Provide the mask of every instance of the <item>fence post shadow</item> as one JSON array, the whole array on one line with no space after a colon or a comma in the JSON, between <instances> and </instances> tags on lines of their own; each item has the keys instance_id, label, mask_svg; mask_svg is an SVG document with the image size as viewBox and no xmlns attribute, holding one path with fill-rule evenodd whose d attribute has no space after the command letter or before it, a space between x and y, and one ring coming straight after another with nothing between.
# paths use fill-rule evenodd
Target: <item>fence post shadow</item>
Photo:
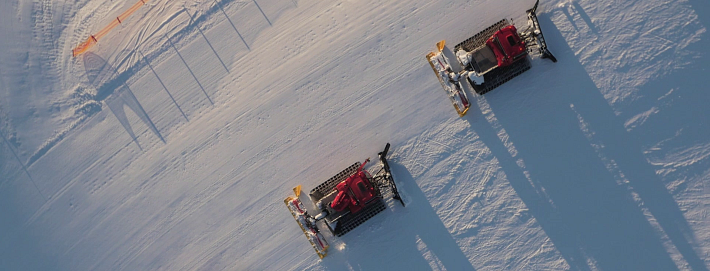
<instances>
[{"instance_id":1,"label":"fence post shadow","mask_svg":"<svg viewBox=\"0 0 710 271\"><path fill-rule=\"evenodd\" d=\"M166 38L168 42L175 51L178 56L186 67L206 97L210 104L214 105L214 103L196 76L180 53L179 51L174 44L166 34L165 37Z\"/></svg>"},{"instance_id":2,"label":"fence post shadow","mask_svg":"<svg viewBox=\"0 0 710 271\"><path fill-rule=\"evenodd\" d=\"M211 49L217 58L228 73L229 73L229 70L226 65L216 51L199 26L195 21L193 17L185 7L183 7L183 11L187 14L190 19L190 23L194 26L203 37L208 45Z\"/></svg>"},{"instance_id":3,"label":"fence post shadow","mask_svg":"<svg viewBox=\"0 0 710 271\"><path fill-rule=\"evenodd\" d=\"M176 107L180 112L185 119L189 122L188 118L184 112L178 104L172 95L167 88L150 63L143 53L138 50L135 50L139 53L146 64L152 72L168 95L173 102Z\"/></svg>"},{"instance_id":4,"label":"fence post shadow","mask_svg":"<svg viewBox=\"0 0 710 271\"><path fill-rule=\"evenodd\" d=\"M251 51L250 47L249 46L241 34L237 29L236 27L225 11L217 0L214 0L214 1L218 7L222 12L228 21L240 38L248 50Z\"/></svg>"},{"instance_id":5,"label":"fence post shadow","mask_svg":"<svg viewBox=\"0 0 710 271\"><path fill-rule=\"evenodd\" d=\"M690 230L677 204L643 156L640 144L627 134L622 121L617 118L581 63L568 63L576 60L573 50L564 43L564 38L557 28L547 27L545 33L552 50L561 61L557 64L548 64L537 58L531 72L546 67L556 69L557 77L545 83L558 85L552 88L536 88L537 84L527 84L521 80L531 80L541 84L543 79L536 79L528 72L486 95L477 97L479 104L488 104L476 112L475 107L468 114L487 116L488 123L474 123L471 116L464 117L496 157L511 184L557 249L573 269L588 270L594 269L645 270L678 270L676 265L639 204L635 202L632 193L637 193L670 240L693 269L708 270L681 233ZM545 95L545 104L535 108L535 114L522 115L507 109L516 95ZM630 182L629 187L617 184L618 174L609 169L609 158ZM538 18L543 26L554 26L548 16L543 15ZM515 152L509 152L508 143L515 147ZM499 136L505 134L507 144ZM590 143L589 134L595 138ZM604 146L601 151L594 146ZM525 93L531 91L540 92L533 94ZM529 123L538 125L522 125Z\"/></svg>"},{"instance_id":6,"label":"fence post shadow","mask_svg":"<svg viewBox=\"0 0 710 271\"><path fill-rule=\"evenodd\" d=\"M262 14L266 20L269 24L271 26L273 26L271 22L266 15L262 9L259 5L256 0L252 0L255 4L256 6Z\"/></svg>"}]
</instances>

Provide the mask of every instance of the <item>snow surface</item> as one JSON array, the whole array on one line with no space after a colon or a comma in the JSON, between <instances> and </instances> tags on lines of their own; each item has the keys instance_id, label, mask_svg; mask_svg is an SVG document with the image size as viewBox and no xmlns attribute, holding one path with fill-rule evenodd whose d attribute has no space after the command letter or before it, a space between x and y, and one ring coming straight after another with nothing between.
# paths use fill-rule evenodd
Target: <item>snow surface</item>
<instances>
[{"instance_id":1,"label":"snow surface","mask_svg":"<svg viewBox=\"0 0 710 271\"><path fill-rule=\"evenodd\" d=\"M484 96L476 96L467 116L459 119L424 57L440 39L455 44L505 17L521 23L534 0L412 1L354 0L274 0L150 1L85 55L73 59L71 49L135 2L103 0L54 1L0 0L0 270L566 270L708 270L710 263L710 156L708 87L710 4L700 0L595 1L543 0L537 13L549 46L559 63L534 58L532 69ZM392 143L391 165L408 207L389 201L387 210L341 238L331 240L330 255L320 261L282 202L296 184L311 189L351 163L375 156L387 142Z\"/></svg>"}]
</instances>

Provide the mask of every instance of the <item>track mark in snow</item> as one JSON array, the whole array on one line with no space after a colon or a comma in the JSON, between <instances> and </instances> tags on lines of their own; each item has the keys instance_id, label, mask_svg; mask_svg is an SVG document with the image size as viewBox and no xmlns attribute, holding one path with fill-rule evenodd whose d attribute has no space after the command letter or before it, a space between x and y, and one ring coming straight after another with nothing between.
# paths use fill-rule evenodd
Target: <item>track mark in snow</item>
<instances>
[{"instance_id":1,"label":"track mark in snow","mask_svg":"<svg viewBox=\"0 0 710 271\"><path fill-rule=\"evenodd\" d=\"M42 66L40 67L42 70L42 74L51 78L55 78L57 73L56 68L56 56L60 54L56 50L54 34L53 9L52 0L43 0L34 3L40 7L34 9L34 16L36 36L40 41Z\"/></svg>"},{"instance_id":2,"label":"track mark in snow","mask_svg":"<svg viewBox=\"0 0 710 271\"><path fill-rule=\"evenodd\" d=\"M642 125L652 116L660 111L657 107L652 107L652 108L644 112L640 113L626 121L624 125L627 131L630 132L635 128Z\"/></svg>"},{"instance_id":3,"label":"track mark in snow","mask_svg":"<svg viewBox=\"0 0 710 271\"><path fill-rule=\"evenodd\" d=\"M34 180L30 174L26 166L20 159L16 152L13 148L13 146L9 143L4 134L0 133L4 141L14 156L20 164L35 188L40 195L45 201L45 203L49 200L44 196Z\"/></svg>"},{"instance_id":4,"label":"track mark in snow","mask_svg":"<svg viewBox=\"0 0 710 271\"><path fill-rule=\"evenodd\" d=\"M100 110L101 106L102 105L94 103L88 102L83 105L79 108L86 109L79 112L86 114L79 114L76 120L72 121L68 126L63 128L59 131L55 133L52 137L45 141L30 157L27 162L27 167L32 165L43 156L57 144L66 137L66 135L85 121L98 110Z\"/></svg>"},{"instance_id":5,"label":"track mark in snow","mask_svg":"<svg viewBox=\"0 0 710 271\"><path fill-rule=\"evenodd\" d=\"M121 152L131 145L133 141L128 141L128 142L120 146L117 151L107 155L106 159L102 160L93 161L74 177L70 179L67 183L50 196L47 202L34 213L24 224L27 226L31 225L44 214L52 208L62 196L69 192L70 189L77 183L83 180L84 175L86 175L98 166L105 165L106 162L111 160ZM94 194L101 186L93 188L87 188L88 194ZM110 175L104 177L109 180L115 176ZM89 181L87 184L91 184ZM99 179L94 180L98 181Z\"/></svg>"}]
</instances>

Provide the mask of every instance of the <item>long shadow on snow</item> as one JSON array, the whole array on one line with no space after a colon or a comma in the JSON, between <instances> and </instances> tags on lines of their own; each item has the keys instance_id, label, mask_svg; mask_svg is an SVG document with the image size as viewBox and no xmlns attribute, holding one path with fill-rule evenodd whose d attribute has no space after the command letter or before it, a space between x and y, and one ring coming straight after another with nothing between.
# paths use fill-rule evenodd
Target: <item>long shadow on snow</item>
<instances>
[{"instance_id":1,"label":"long shadow on snow","mask_svg":"<svg viewBox=\"0 0 710 271\"><path fill-rule=\"evenodd\" d=\"M439 216L431 205L423 192L417 185L411 173L402 165L393 160L389 161L393 176L403 194L407 207L402 207L398 201L390 200L388 207L384 212L376 216L341 238L348 248L341 253L331 248L331 253L321 263L329 269L338 270L420 270L424 267L434 265L440 269L451 270L475 270L470 262L441 220ZM377 227L375 230L367 230Z\"/></svg>"},{"instance_id":2,"label":"long shadow on snow","mask_svg":"<svg viewBox=\"0 0 710 271\"><path fill-rule=\"evenodd\" d=\"M113 66L109 64L101 57L91 52L86 52L83 57L86 74L90 84L96 88L97 92L94 99L99 102L104 101L140 149L137 138L131 127L124 110L124 106L128 106L163 142L166 142L144 109L126 83L126 79L121 80L119 75ZM113 80L114 77L119 80Z\"/></svg>"},{"instance_id":3,"label":"long shadow on snow","mask_svg":"<svg viewBox=\"0 0 710 271\"><path fill-rule=\"evenodd\" d=\"M25 178L17 177L13 180L5 179L11 177L4 174L0 178L1 187L0 192L0 236L0 258L0 270L25 270L29 271L36 270L71 270L60 264L61 260L58 255L51 253L51 249L46 248L50 235L47 230L32 224L25 224L31 214L28 210L40 206L39 197L28 197L28 187L33 186L24 181Z\"/></svg>"},{"instance_id":4,"label":"long shadow on snow","mask_svg":"<svg viewBox=\"0 0 710 271\"><path fill-rule=\"evenodd\" d=\"M705 108L701 92L693 91L702 85L696 80L705 76L701 69L691 68L690 71L681 71L676 74L669 75L663 83L657 82L651 82L642 88L642 93L658 93L664 90L668 90L679 83L683 85L682 89L688 89L692 91L684 93L686 104L677 105L679 110L671 110L671 118L658 125L649 125L658 128L643 134L628 133L624 125L624 118L617 117L595 86L586 91L580 89L579 93L572 93L571 104L575 104L575 110L589 125L594 135L594 139L604 145L603 154L616 162L619 169L630 183L630 189L639 195L644 205L652 215L673 244L693 270L708 270L707 266L693 249L692 238L693 232L675 200L665 187L660 177L655 173L655 169L648 162L643 153L642 142L651 140L659 133L665 132L680 121L684 127L692 126L693 128L705 126L701 119L707 119L707 112L699 113L700 119L693 115L698 109ZM696 61L705 67L709 66L705 57ZM562 36L558 31L554 31L555 39L562 41ZM586 78L590 86L594 86L587 74ZM553 24L546 16L545 23ZM583 68L579 65L580 74L584 72ZM695 110L682 110L685 108L694 108ZM701 41L696 44L706 44ZM701 138L705 139L706 132ZM676 83L669 86L670 82ZM582 94L578 96L573 94Z\"/></svg>"},{"instance_id":5,"label":"long shadow on snow","mask_svg":"<svg viewBox=\"0 0 710 271\"><path fill-rule=\"evenodd\" d=\"M685 57L684 61L689 63L684 69L673 74L656 79L640 87L641 96L625 107L619 116L625 119L630 119L640 112L647 111L654 107L659 110L639 125L630 127L632 135L649 144L654 144L677 136L678 132L685 139L683 143L690 145L708 142L708 124L710 120L710 113L707 106L707 93L703 90L710 82L706 71L710 69L710 56L706 52L710 39L709 35L703 35L701 40L688 45L685 50L699 54L698 58ZM710 3L701 4L696 0L691 0L690 2L699 18L700 23L706 28L710 28ZM653 129L660 126L662 129Z\"/></svg>"},{"instance_id":6,"label":"long shadow on snow","mask_svg":"<svg viewBox=\"0 0 710 271\"><path fill-rule=\"evenodd\" d=\"M539 18L551 48L561 63L541 66L553 67L567 65L554 71L554 78L533 79L536 68L479 99L488 102L499 126L503 128L518 153L511 154L498 136L501 130L487 123L475 123L470 119L483 112L472 110L466 118L479 136L498 159L512 186L570 266L574 269L589 270L596 267L602 270L678 270L659 238L630 193L636 192L687 261L696 270L706 270L681 233L688 230L687 224L675 202L643 155L640 144L629 135L582 66L569 63L575 59L573 50L565 45L563 37L546 15ZM543 96L544 103L531 105L531 115L509 108L521 104L520 110L527 106L523 100L525 95ZM614 161L616 167L630 183L626 185L617 183L617 173L603 161ZM524 80L533 81L533 87L526 86ZM602 147L596 149L592 143L600 142ZM529 172L532 183L528 181L524 171ZM583 133L583 127L590 130Z\"/></svg>"},{"instance_id":7,"label":"long shadow on snow","mask_svg":"<svg viewBox=\"0 0 710 271\"><path fill-rule=\"evenodd\" d=\"M619 128L599 135L612 143L622 143L611 138L624 138L637 152L618 152L617 162L627 162L631 169L642 169L624 173L639 180L649 180L635 182L630 178L632 185L643 200L645 205L654 216L670 240L693 270L708 270L707 260L702 260L695 250L695 235L680 209L658 175L649 173L655 169L644 161L650 157L640 157L642 151L650 149L654 146L660 147L662 155L672 155L673 149L686 149L692 146L708 144L710 112L706 105L707 93L701 90L710 83L706 73L710 66L710 56L701 53L701 57L689 60L689 66L672 74L654 80L641 87L639 93L644 96L624 107L616 126L623 126L622 120L632 118L636 114L656 108L656 112L636 126L630 127L629 133ZM691 178L704 175L708 167L709 159L699 159L701 160L673 169L679 171L678 179ZM704 9L695 1L691 1L695 7L701 21L706 27L710 26L707 21L710 4L705 4ZM704 52L710 38L704 36L701 40L687 47L689 51ZM621 150L623 146L611 145L611 150ZM590 119L597 116L588 113ZM648 156L653 156L655 151L651 151ZM669 179L675 176L671 173Z\"/></svg>"},{"instance_id":8,"label":"long shadow on snow","mask_svg":"<svg viewBox=\"0 0 710 271\"><path fill-rule=\"evenodd\" d=\"M613 138L617 136L635 144L633 149L643 151L660 146L662 155L671 150L707 143L708 126L710 113L705 105L706 95L704 91L697 91L709 83L705 71L710 69L708 55L703 53L709 39L706 34L700 41L692 43L684 49L693 52L699 52L700 58L686 56L682 62L690 63L687 67L672 74L658 78L641 87L639 92L641 96L628 104L624 104L617 118L621 120L635 118L634 114L647 113L654 108L657 110L644 120L633 123L627 128L630 132L624 133L619 129L605 133L607 140L617 143ZM673 244L693 270L708 270L707 260L701 259L695 250L695 235L676 203L671 194L667 192L660 178L656 175L650 178L658 181L632 183L635 192L639 194L644 201L644 205L652 213L663 230ZM692 178L702 175L708 167L709 160L705 159L672 170L681 172L677 179ZM701 26L710 27L710 3L691 0L690 4L697 15ZM646 173L655 169L648 165L638 165L634 168L644 168L643 171L626 173L636 175L640 179L647 176L642 176L636 173ZM650 155L628 161L633 161L650 159L654 155L653 150ZM579 5L575 3L575 8L588 18ZM618 155L627 156L638 152L628 153L620 152ZM664 177L672 179L677 176L672 175ZM678 186L683 187L687 183L683 182ZM595 28L588 22L591 29ZM589 112L590 117L595 115Z\"/></svg>"}]
</instances>

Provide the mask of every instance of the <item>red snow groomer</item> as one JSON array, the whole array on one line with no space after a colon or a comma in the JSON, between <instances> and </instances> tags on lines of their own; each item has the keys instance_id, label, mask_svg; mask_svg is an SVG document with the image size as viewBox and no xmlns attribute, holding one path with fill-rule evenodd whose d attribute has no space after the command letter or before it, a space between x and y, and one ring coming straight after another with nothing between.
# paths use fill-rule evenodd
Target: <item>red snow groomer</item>
<instances>
[{"instance_id":1,"label":"red snow groomer","mask_svg":"<svg viewBox=\"0 0 710 271\"><path fill-rule=\"evenodd\" d=\"M462 42L454 46L455 56L462 68L461 72L455 72L451 67L447 58L443 53L445 41L440 41L437 45L438 51L427 54L427 59L460 116L464 116L469 107L469 103L460 81L465 78L476 93L483 94L495 88L530 69L531 65L528 55L533 53L556 63L557 60L548 49L536 15L539 0L537 0L533 8L527 10L528 24L527 28L520 30L505 19L501 20Z\"/></svg>"},{"instance_id":2,"label":"red snow groomer","mask_svg":"<svg viewBox=\"0 0 710 271\"><path fill-rule=\"evenodd\" d=\"M315 217L310 215L300 199L301 185L294 188L295 197L291 195L285 199L285 203L321 259L327 255L328 243L318 228L318 224L324 224L334 236L341 236L352 230L385 209L386 205L384 199L386 194L397 200L404 206L404 203L398 191L386 159L390 144L388 143L383 151L378 153L380 164L374 175L370 174L365 168L370 158L361 163L358 161L310 191L309 197L318 213Z\"/></svg>"},{"instance_id":3,"label":"red snow groomer","mask_svg":"<svg viewBox=\"0 0 710 271\"><path fill-rule=\"evenodd\" d=\"M473 89L479 94L483 94L495 88L530 69L531 65L528 55L534 53L542 58L546 58L557 63L556 59L548 49L536 15L539 0L537 0L533 8L527 10L528 26L523 29L519 29L512 25L505 19L501 20L455 46L454 51L457 59L463 68L462 77L466 77Z\"/></svg>"}]
</instances>

